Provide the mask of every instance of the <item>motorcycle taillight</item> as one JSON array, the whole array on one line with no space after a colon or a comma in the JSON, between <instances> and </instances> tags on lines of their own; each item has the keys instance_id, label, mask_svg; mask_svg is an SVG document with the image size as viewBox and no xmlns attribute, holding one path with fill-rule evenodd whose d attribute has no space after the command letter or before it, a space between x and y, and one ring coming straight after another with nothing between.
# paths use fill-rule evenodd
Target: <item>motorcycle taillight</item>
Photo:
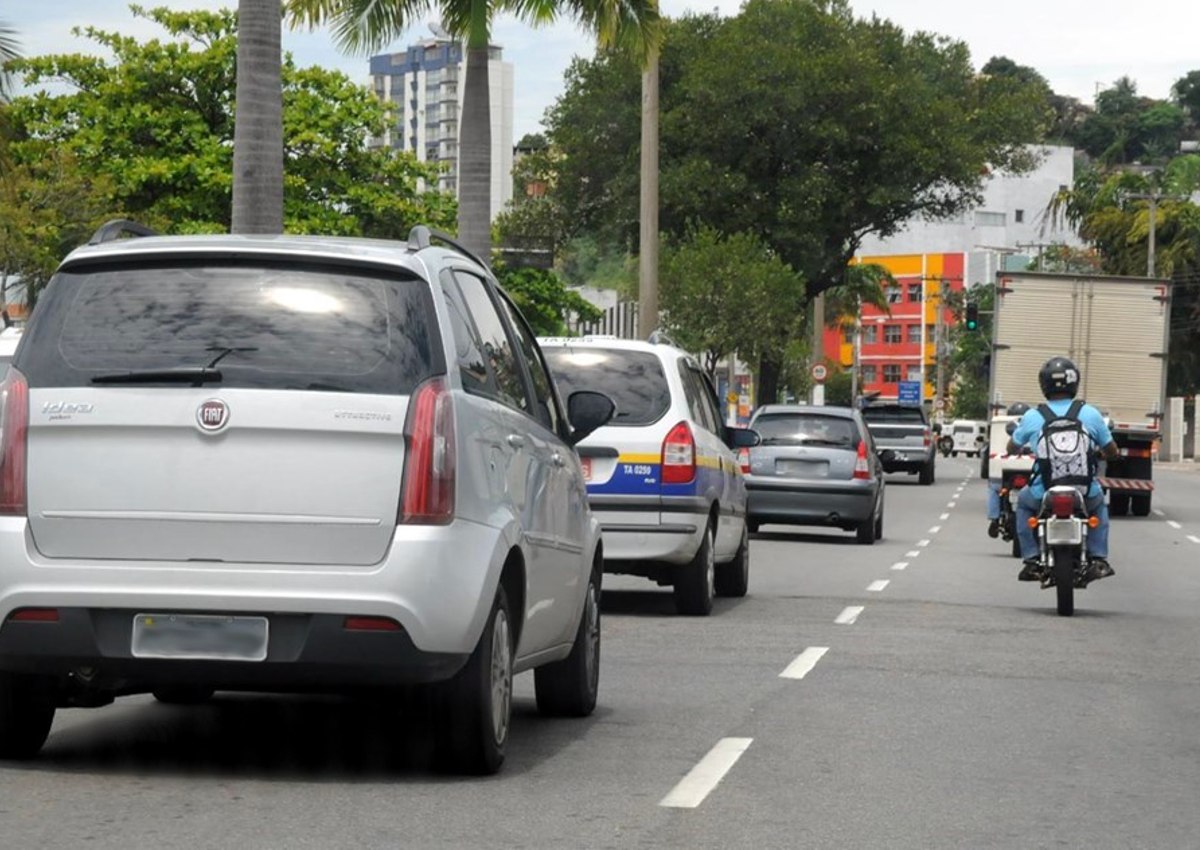
<instances>
[{"instance_id":1,"label":"motorcycle taillight","mask_svg":"<svg viewBox=\"0 0 1200 850\"><path fill-rule=\"evenodd\" d=\"M1070 493L1052 493L1049 500L1051 512L1057 518L1070 518L1074 512L1076 501L1074 494Z\"/></svg>"},{"instance_id":2,"label":"motorcycle taillight","mask_svg":"<svg viewBox=\"0 0 1200 850\"><path fill-rule=\"evenodd\" d=\"M1014 489L1019 489L1023 488L1027 485L1028 481L1027 477L1023 476L1015 476L1012 480L1012 485Z\"/></svg>"}]
</instances>

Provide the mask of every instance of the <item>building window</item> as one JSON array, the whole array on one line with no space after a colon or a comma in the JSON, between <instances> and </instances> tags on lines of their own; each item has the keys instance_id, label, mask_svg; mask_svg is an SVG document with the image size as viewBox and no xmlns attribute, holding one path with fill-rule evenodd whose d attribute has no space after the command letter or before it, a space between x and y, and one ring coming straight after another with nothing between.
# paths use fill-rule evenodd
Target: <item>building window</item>
<instances>
[{"instance_id":1,"label":"building window","mask_svg":"<svg viewBox=\"0 0 1200 850\"><path fill-rule=\"evenodd\" d=\"M1014 217L1015 223L1024 223L1024 210L1019 209L1015 211L1015 215Z\"/></svg>"},{"instance_id":2,"label":"building window","mask_svg":"<svg viewBox=\"0 0 1200 850\"><path fill-rule=\"evenodd\" d=\"M1003 227L1006 223L1006 214L1002 212L996 212L976 211L974 216L976 226L992 226Z\"/></svg>"},{"instance_id":3,"label":"building window","mask_svg":"<svg viewBox=\"0 0 1200 850\"><path fill-rule=\"evenodd\" d=\"M896 324L889 324L884 326L884 342L891 344L900 343L902 340L902 330L900 325Z\"/></svg>"},{"instance_id":4,"label":"building window","mask_svg":"<svg viewBox=\"0 0 1200 850\"><path fill-rule=\"evenodd\" d=\"M882 367L883 383L899 383L901 373L899 364L889 364Z\"/></svg>"},{"instance_id":5,"label":"building window","mask_svg":"<svg viewBox=\"0 0 1200 850\"><path fill-rule=\"evenodd\" d=\"M912 382L921 382L921 369L920 365L911 364L907 366L907 373L906 380Z\"/></svg>"},{"instance_id":6,"label":"building window","mask_svg":"<svg viewBox=\"0 0 1200 850\"><path fill-rule=\"evenodd\" d=\"M887 303L892 304L900 303L902 299L901 287L897 285L890 285L885 288Z\"/></svg>"},{"instance_id":7,"label":"building window","mask_svg":"<svg viewBox=\"0 0 1200 850\"><path fill-rule=\"evenodd\" d=\"M927 344L934 344L936 341L936 327L932 324L928 324L926 327L926 340Z\"/></svg>"},{"instance_id":8,"label":"building window","mask_svg":"<svg viewBox=\"0 0 1200 850\"><path fill-rule=\"evenodd\" d=\"M862 332L862 342L865 344L875 344L878 340L878 327L874 324L863 325Z\"/></svg>"},{"instance_id":9,"label":"building window","mask_svg":"<svg viewBox=\"0 0 1200 850\"><path fill-rule=\"evenodd\" d=\"M877 379L877 367L873 364L861 366L861 378L864 386L876 383Z\"/></svg>"},{"instance_id":10,"label":"building window","mask_svg":"<svg viewBox=\"0 0 1200 850\"><path fill-rule=\"evenodd\" d=\"M854 340L854 327L849 325L842 328L842 340L843 344L852 344Z\"/></svg>"},{"instance_id":11,"label":"building window","mask_svg":"<svg viewBox=\"0 0 1200 850\"><path fill-rule=\"evenodd\" d=\"M908 284L907 300L911 303L919 303L922 299L922 287L920 283Z\"/></svg>"},{"instance_id":12,"label":"building window","mask_svg":"<svg viewBox=\"0 0 1200 850\"><path fill-rule=\"evenodd\" d=\"M910 344L921 344L921 324L911 324L907 326L907 342Z\"/></svg>"}]
</instances>

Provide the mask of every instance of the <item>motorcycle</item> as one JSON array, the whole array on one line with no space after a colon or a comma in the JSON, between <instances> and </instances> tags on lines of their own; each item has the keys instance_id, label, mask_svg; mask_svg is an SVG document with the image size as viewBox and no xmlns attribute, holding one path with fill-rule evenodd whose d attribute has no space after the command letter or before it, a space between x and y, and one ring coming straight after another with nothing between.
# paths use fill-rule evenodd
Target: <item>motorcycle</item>
<instances>
[{"instance_id":1,"label":"motorcycle","mask_svg":"<svg viewBox=\"0 0 1200 850\"><path fill-rule=\"evenodd\" d=\"M1020 490L1029 484L1029 473L1025 471L1007 470L1002 472L999 494L999 523L1000 535L1003 540L1011 544L1011 553L1013 557L1020 557L1021 553L1019 540L1017 535L1015 506Z\"/></svg>"},{"instance_id":2,"label":"motorcycle","mask_svg":"<svg viewBox=\"0 0 1200 850\"><path fill-rule=\"evenodd\" d=\"M1074 590L1086 588L1091 580L1092 570L1087 553L1086 541L1089 531L1099 527L1098 516L1089 516L1083 494L1075 487L1060 486L1049 488L1043 497L1040 512L1029 520L1030 526L1036 529L1042 576L1042 589L1056 587L1057 613L1061 616L1071 616L1074 612Z\"/></svg>"},{"instance_id":3,"label":"motorcycle","mask_svg":"<svg viewBox=\"0 0 1200 850\"><path fill-rule=\"evenodd\" d=\"M953 437L947 434L938 438L937 443L937 447L943 457L950 457L953 451Z\"/></svg>"}]
</instances>

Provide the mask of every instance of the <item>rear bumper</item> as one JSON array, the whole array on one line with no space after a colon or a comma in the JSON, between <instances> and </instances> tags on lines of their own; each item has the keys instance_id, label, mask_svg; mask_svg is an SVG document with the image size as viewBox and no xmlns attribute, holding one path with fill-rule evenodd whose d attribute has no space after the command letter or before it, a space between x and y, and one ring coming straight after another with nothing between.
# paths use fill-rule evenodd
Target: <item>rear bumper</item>
<instances>
[{"instance_id":1,"label":"rear bumper","mask_svg":"<svg viewBox=\"0 0 1200 850\"><path fill-rule=\"evenodd\" d=\"M935 461L936 451L934 446L918 448L910 446L900 446L877 443L877 451L890 450L894 453L894 458L890 463L884 464L885 471L890 473L899 471L914 472L918 471Z\"/></svg>"},{"instance_id":2,"label":"rear bumper","mask_svg":"<svg viewBox=\"0 0 1200 850\"><path fill-rule=\"evenodd\" d=\"M779 486L755 483L753 478L747 478L748 515L751 522L809 525L837 525L863 522L873 516L877 493L874 483L855 484L835 482L789 486Z\"/></svg>"},{"instance_id":3,"label":"rear bumper","mask_svg":"<svg viewBox=\"0 0 1200 850\"><path fill-rule=\"evenodd\" d=\"M24 607L80 610L59 644L65 653L106 657L117 641L106 614L96 621L97 612L118 612L127 629L133 613L198 613L265 614L272 618L272 641L283 634L304 633L305 638L291 637L268 662L245 665L245 669L265 670L272 664L336 663L338 646L358 647L353 641L329 643L322 615L338 621L348 615L387 617L399 623L403 631L371 643L376 647L400 634L389 651L364 653L354 660L361 666L404 666L406 654L418 673L426 666L421 654L469 655L482 632L511 542L502 530L459 519L447 526L399 526L384 562L368 567L139 561L127 562L48 559L38 553L23 518L0 517L0 624L0 667L28 652L7 642L10 612ZM93 634L94 647L79 636ZM274 629L274 617L287 626ZM47 624L20 624L23 629ZM417 654L407 654L408 644Z\"/></svg>"},{"instance_id":4,"label":"rear bumper","mask_svg":"<svg viewBox=\"0 0 1200 850\"><path fill-rule=\"evenodd\" d=\"M676 564L687 563L693 558L701 543L708 519L708 502L700 497L680 497L601 495L589 496L591 509L602 526L605 562L640 561L654 561ZM624 572L617 563L609 572Z\"/></svg>"},{"instance_id":5,"label":"rear bumper","mask_svg":"<svg viewBox=\"0 0 1200 850\"><path fill-rule=\"evenodd\" d=\"M220 690L335 690L366 686L385 686L444 680L464 666L470 654L422 652L405 631L381 632L345 631L342 616L329 614L307 615L260 612L269 619L270 638L267 658L260 662L143 659L133 657L130 648L134 610L59 608L59 622L6 622L0 629L0 669L44 675L71 681L76 687L115 692L137 692L173 684L201 684Z\"/></svg>"}]
</instances>

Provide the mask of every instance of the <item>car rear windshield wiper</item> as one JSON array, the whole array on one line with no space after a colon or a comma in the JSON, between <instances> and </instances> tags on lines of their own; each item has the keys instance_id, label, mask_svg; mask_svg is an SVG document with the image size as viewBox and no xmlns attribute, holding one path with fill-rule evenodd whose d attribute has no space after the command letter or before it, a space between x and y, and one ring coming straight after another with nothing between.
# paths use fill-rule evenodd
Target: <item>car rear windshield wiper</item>
<instances>
[{"instance_id":1,"label":"car rear windshield wiper","mask_svg":"<svg viewBox=\"0 0 1200 850\"><path fill-rule=\"evenodd\" d=\"M845 440L836 440L817 438L803 438L799 441L803 444L829 446L847 448L851 448L851 443Z\"/></svg>"},{"instance_id":2,"label":"car rear windshield wiper","mask_svg":"<svg viewBox=\"0 0 1200 850\"><path fill-rule=\"evenodd\" d=\"M205 383L220 383L223 379L223 373L218 368L206 367L184 367L164 369L151 369L96 375L91 378L91 384L184 383L198 386Z\"/></svg>"}]
</instances>

